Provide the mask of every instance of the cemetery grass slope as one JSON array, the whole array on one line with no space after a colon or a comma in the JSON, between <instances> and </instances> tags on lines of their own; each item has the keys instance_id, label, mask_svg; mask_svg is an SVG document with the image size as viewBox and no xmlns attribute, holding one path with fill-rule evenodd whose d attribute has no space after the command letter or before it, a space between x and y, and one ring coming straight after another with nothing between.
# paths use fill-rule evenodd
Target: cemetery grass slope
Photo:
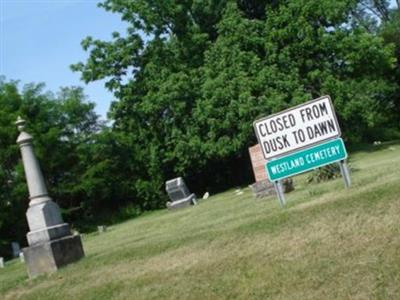
<instances>
[{"instance_id":1,"label":"cemetery grass slope","mask_svg":"<svg viewBox=\"0 0 400 300\"><path fill-rule=\"evenodd\" d=\"M306 176L295 177L296 191L287 195L288 207L280 210L276 198L255 200L247 187L242 195L236 195L233 190L213 196L196 206L176 212L157 211L110 228L106 233L83 236L86 258L55 273L31 280L27 279L25 267L17 261L9 262L4 269L0 269L0 298L7 299L223 299L400 299L400 144L393 144L351 154L353 187L345 191L341 179L321 184L306 184Z\"/></svg>"}]
</instances>

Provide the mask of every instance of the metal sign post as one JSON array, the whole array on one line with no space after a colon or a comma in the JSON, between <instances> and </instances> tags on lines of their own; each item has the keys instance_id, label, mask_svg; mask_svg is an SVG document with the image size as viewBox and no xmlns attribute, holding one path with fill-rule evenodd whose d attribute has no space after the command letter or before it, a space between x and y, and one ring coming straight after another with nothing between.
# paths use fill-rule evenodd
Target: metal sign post
<instances>
[{"instance_id":1,"label":"metal sign post","mask_svg":"<svg viewBox=\"0 0 400 300\"><path fill-rule=\"evenodd\" d=\"M280 180L273 182L275 189L276 192L278 197L279 202L281 207L284 207L286 204L286 202L282 185L282 181Z\"/></svg>"},{"instance_id":2,"label":"metal sign post","mask_svg":"<svg viewBox=\"0 0 400 300\"><path fill-rule=\"evenodd\" d=\"M344 179L345 187L348 188L351 186L351 180L350 173L346 160L342 160L338 162L338 163L340 167L340 171L343 178Z\"/></svg>"}]
</instances>

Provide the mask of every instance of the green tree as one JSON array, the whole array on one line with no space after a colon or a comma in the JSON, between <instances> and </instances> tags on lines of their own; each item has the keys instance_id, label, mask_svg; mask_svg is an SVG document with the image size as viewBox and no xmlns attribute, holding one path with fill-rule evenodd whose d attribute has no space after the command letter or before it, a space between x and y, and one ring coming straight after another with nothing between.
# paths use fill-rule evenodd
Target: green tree
<instances>
[{"instance_id":1,"label":"green tree","mask_svg":"<svg viewBox=\"0 0 400 300\"><path fill-rule=\"evenodd\" d=\"M389 77L397 84L397 88L396 93L393 97L394 97L396 105L396 114L400 116L400 13L399 2L397 2L397 7L390 12L388 20L382 23L379 33L386 43L394 45L395 49L395 54L397 62L396 63L396 70L395 74L389 74ZM397 121L397 126L400 127L400 117Z\"/></svg>"},{"instance_id":2,"label":"green tree","mask_svg":"<svg viewBox=\"0 0 400 300\"><path fill-rule=\"evenodd\" d=\"M28 204L28 194L18 146L15 144L18 134L14 123L19 115L27 120L27 130L33 135L35 151L48 184L50 196L65 210L65 217L69 220L73 220L68 212L73 208L87 206L86 202L90 202L87 191L80 189L82 176L88 168L87 161L80 158L89 154L85 148L93 144L94 137L103 126L94 112L94 104L86 101L82 88L62 88L58 95L43 92L44 84L35 84L25 85L21 91L18 87L18 82L12 81L6 82L3 78L0 82L0 179L0 234L1 254L6 254L9 249L9 243L14 240L25 243L25 236L27 229L25 214Z\"/></svg>"},{"instance_id":3,"label":"green tree","mask_svg":"<svg viewBox=\"0 0 400 300\"><path fill-rule=\"evenodd\" d=\"M16 86L18 82L11 82L7 83L1 78L0 83L0 162L0 220L0 255L8 254L10 250L10 246L9 242L13 240L23 240L23 233L26 228L26 221L20 219L24 216L27 205L27 188L23 184L22 167L18 162L18 148L16 144L17 131L14 124L23 101Z\"/></svg>"},{"instance_id":4,"label":"green tree","mask_svg":"<svg viewBox=\"0 0 400 300\"><path fill-rule=\"evenodd\" d=\"M118 101L114 103L110 115L114 122L112 132L122 137L126 150L132 154L125 172L133 174L135 194L144 209L160 206L164 204L163 181L179 174L187 179L190 187L201 192L207 189L216 190L237 184L250 183L251 177L246 147L256 142L251 125L254 119L325 94L332 95L347 140L351 142L368 141L376 139L376 131L393 119L394 96L396 84L391 78L395 69L394 46L386 43L374 30L354 18L360 6L368 2L352 0L240 1L128 1L106 0L100 6L121 16L130 25L125 36L114 32L112 40L108 42L86 38L82 43L84 49L89 52L88 61L71 66L75 71L79 71L86 82L105 78L107 87L114 92ZM373 1L377 11L386 18L386 1Z\"/></svg>"}]
</instances>

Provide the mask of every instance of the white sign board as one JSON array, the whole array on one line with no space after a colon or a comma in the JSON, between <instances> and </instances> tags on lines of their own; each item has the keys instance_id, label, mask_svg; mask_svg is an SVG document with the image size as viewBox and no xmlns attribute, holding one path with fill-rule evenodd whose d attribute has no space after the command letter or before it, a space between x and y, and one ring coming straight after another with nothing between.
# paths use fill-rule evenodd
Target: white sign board
<instances>
[{"instance_id":1,"label":"white sign board","mask_svg":"<svg viewBox=\"0 0 400 300\"><path fill-rule=\"evenodd\" d=\"M296 150L316 144L326 140L340 136L341 134L332 103L329 96L323 96L323 97L313 100L281 112L255 121L253 125L257 136L258 141L261 146L264 157L268 160L275 157L287 154Z\"/></svg>"}]
</instances>

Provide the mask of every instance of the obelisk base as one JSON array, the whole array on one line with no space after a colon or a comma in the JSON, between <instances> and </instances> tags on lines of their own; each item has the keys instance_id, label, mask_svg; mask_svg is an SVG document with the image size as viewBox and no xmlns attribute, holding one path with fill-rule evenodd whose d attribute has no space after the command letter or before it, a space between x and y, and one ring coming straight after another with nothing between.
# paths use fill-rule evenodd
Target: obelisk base
<instances>
[{"instance_id":1,"label":"obelisk base","mask_svg":"<svg viewBox=\"0 0 400 300\"><path fill-rule=\"evenodd\" d=\"M32 278L44 273L54 272L63 266L76 261L83 257L84 253L80 235L69 235L62 238L53 240L36 245L25 248L23 250L25 260L28 270L29 277Z\"/></svg>"}]
</instances>

